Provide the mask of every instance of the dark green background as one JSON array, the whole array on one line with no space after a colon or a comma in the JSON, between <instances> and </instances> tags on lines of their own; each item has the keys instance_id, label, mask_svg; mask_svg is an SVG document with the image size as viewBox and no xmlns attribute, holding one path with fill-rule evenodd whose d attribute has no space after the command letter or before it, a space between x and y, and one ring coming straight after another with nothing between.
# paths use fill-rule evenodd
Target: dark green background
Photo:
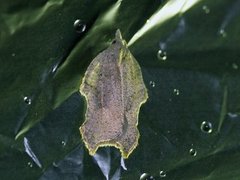
<instances>
[{"instance_id":1,"label":"dark green background","mask_svg":"<svg viewBox=\"0 0 240 180\"><path fill-rule=\"evenodd\" d=\"M149 95L147 103L142 106L139 116L139 130L141 135L138 147L125 162L127 171L121 165L121 159L119 151L113 148L100 148L95 157L89 156L87 151L82 142L78 129L84 120L84 114L86 107L84 99L78 91L84 72L91 61L98 53L107 48L113 39L116 29L120 29L124 38L128 41L145 25L147 20L154 14L168 7L168 3L177 3L177 1L145 0L124 0L120 2L109 0L48 0L30 1L24 0L6 1L0 0L0 7L0 179L7 180L21 179L25 180L32 179L70 180L74 179L105 179L105 175L112 179L139 179L142 174L146 173L156 179L204 179L208 180L223 179L240 179L240 74L239 70L240 62L240 1L217 0L219 1L204 0L200 1L186 11L180 13L178 9L170 9L171 13L176 11L176 15L161 24L156 24L129 47L132 53L140 64ZM205 133L200 129L202 121L206 121L212 124L212 133ZM77 18L86 26L85 32L77 32L73 24ZM105 14L115 7L119 5L113 17L107 20ZM160 49L166 53L167 57L165 61L158 58L157 53ZM160 177L160 171L165 171L166 177ZM24 97L28 97L32 103L24 102ZM190 149L195 149L196 155L189 153Z\"/></svg>"}]
</instances>

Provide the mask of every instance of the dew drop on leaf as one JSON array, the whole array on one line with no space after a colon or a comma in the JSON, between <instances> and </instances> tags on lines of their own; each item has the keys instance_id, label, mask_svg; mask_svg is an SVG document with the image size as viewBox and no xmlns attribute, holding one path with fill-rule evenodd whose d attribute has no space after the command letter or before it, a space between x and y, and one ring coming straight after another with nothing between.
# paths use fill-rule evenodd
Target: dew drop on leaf
<instances>
[{"instance_id":1,"label":"dew drop on leaf","mask_svg":"<svg viewBox=\"0 0 240 180\"><path fill-rule=\"evenodd\" d=\"M178 89L174 89L173 91L174 95L178 96L180 93L180 91Z\"/></svg>"},{"instance_id":2,"label":"dew drop on leaf","mask_svg":"<svg viewBox=\"0 0 240 180\"><path fill-rule=\"evenodd\" d=\"M82 21L80 19L76 19L78 20L75 20L74 25L75 31L78 33L83 33L86 29L86 24Z\"/></svg>"},{"instance_id":3,"label":"dew drop on leaf","mask_svg":"<svg viewBox=\"0 0 240 180\"><path fill-rule=\"evenodd\" d=\"M53 167L58 167L58 165L55 161L52 163Z\"/></svg>"},{"instance_id":4,"label":"dew drop on leaf","mask_svg":"<svg viewBox=\"0 0 240 180\"><path fill-rule=\"evenodd\" d=\"M219 31L219 35L224 38L228 35L227 34L224 29L222 29Z\"/></svg>"},{"instance_id":5,"label":"dew drop on leaf","mask_svg":"<svg viewBox=\"0 0 240 180\"><path fill-rule=\"evenodd\" d=\"M237 118L239 116L237 115L239 114L230 112L226 114L228 115L228 116L232 118Z\"/></svg>"},{"instance_id":6,"label":"dew drop on leaf","mask_svg":"<svg viewBox=\"0 0 240 180\"><path fill-rule=\"evenodd\" d=\"M197 155L197 151L194 149L192 147L189 151L189 154L192 156L196 156Z\"/></svg>"},{"instance_id":7,"label":"dew drop on leaf","mask_svg":"<svg viewBox=\"0 0 240 180\"><path fill-rule=\"evenodd\" d=\"M67 142L63 141L61 143L63 147L67 144L65 143Z\"/></svg>"},{"instance_id":8,"label":"dew drop on leaf","mask_svg":"<svg viewBox=\"0 0 240 180\"><path fill-rule=\"evenodd\" d=\"M161 50L158 50L157 56L159 60L165 61L167 59L167 55L166 51L159 49Z\"/></svg>"},{"instance_id":9,"label":"dew drop on leaf","mask_svg":"<svg viewBox=\"0 0 240 180\"><path fill-rule=\"evenodd\" d=\"M204 5L202 8L205 13L205 14L209 14L210 12L210 10L208 6Z\"/></svg>"},{"instance_id":10,"label":"dew drop on leaf","mask_svg":"<svg viewBox=\"0 0 240 180\"><path fill-rule=\"evenodd\" d=\"M26 96L24 98L24 102L28 105L32 104L31 103L31 98L30 98Z\"/></svg>"},{"instance_id":11,"label":"dew drop on leaf","mask_svg":"<svg viewBox=\"0 0 240 180\"><path fill-rule=\"evenodd\" d=\"M149 84L151 87L155 87L155 82L154 81L150 81Z\"/></svg>"},{"instance_id":12,"label":"dew drop on leaf","mask_svg":"<svg viewBox=\"0 0 240 180\"><path fill-rule=\"evenodd\" d=\"M202 132L210 134L211 132L212 134L212 123L211 122L203 121L201 124L201 128Z\"/></svg>"},{"instance_id":13,"label":"dew drop on leaf","mask_svg":"<svg viewBox=\"0 0 240 180\"><path fill-rule=\"evenodd\" d=\"M235 63L233 63L232 66L233 69L237 70L238 69L238 65Z\"/></svg>"},{"instance_id":14,"label":"dew drop on leaf","mask_svg":"<svg viewBox=\"0 0 240 180\"><path fill-rule=\"evenodd\" d=\"M29 161L27 165L32 168L33 166L34 165L30 162Z\"/></svg>"},{"instance_id":15,"label":"dew drop on leaf","mask_svg":"<svg viewBox=\"0 0 240 180\"><path fill-rule=\"evenodd\" d=\"M159 174L161 178L167 177L166 176L166 172L162 170L161 170Z\"/></svg>"},{"instance_id":16,"label":"dew drop on leaf","mask_svg":"<svg viewBox=\"0 0 240 180\"><path fill-rule=\"evenodd\" d=\"M144 173L140 176L140 180L154 180L154 177L148 174L148 173Z\"/></svg>"}]
</instances>

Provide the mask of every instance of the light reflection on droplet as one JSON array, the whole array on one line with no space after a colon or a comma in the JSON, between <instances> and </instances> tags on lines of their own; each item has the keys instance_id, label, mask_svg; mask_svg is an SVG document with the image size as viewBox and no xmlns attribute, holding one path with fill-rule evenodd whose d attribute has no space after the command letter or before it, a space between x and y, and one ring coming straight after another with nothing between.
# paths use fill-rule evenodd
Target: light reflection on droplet
<instances>
[{"instance_id":1,"label":"light reflection on droplet","mask_svg":"<svg viewBox=\"0 0 240 180\"><path fill-rule=\"evenodd\" d=\"M27 165L32 168L33 166L34 165L30 162L29 161Z\"/></svg>"},{"instance_id":2,"label":"light reflection on droplet","mask_svg":"<svg viewBox=\"0 0 240 180\"><path fill-rule=\"evenodd\" d=\"M239 114L230 112L228 113L227 113L229 117L234 118L238 117L238 115Z\"/></svg>"},{"instance_id":3,"label":"light reflection on droplet","mask_svg":"<svg viewBox=\"0 0 240 180\"><path fill-rule=\"evenodd\" d=\"M67 144L65 143L67 142L63 141L61 143L63 147Z\"/></svg>"},{"instance_id":4,"label":"light reflection on droplet","mask_svg":"<svg viewBox=\"0 0 240 180\"><path fill-rule=\"evenodd\" d=\"M31 98L30 98L26 96L23 98L25 103L28 105L30 105L32 101Z\"/></svg>"},{"instance_id":5,"label":"light reflection on droplet","mask_svg":"<svg viewBox=\"0 0 240 180\"><path fill-rule=\"evenodd\" d=\"M58 167L58 164L54 161L52 164L54 167Z\"/></svg>"},{"instance_id":6,"label":"light reflection on droplet","mask_svg":"<svg viewBox=\"0 0 240 180\"><path fill-rule=\"evenodd\" d=\"M154 81L150 81L149 83L151 87L155 87L155 82Z\"/></svg>"},{"instance_id":7,"label":"light reflection on droplet","mask_svg":"<svg viewBox=\"0 0 240 180\"><path fill-rule=\"evenodd\" d=\"M194 149L192 147L189 151L189 154L192 156L196 156L197 155L197 151Z\"/></svg>"},{"instance_id":8,"label":"light reflection on droplet","mask_svg":"<svg viewBox=\"0 0 240 180\"><path fill-rule=\"evenodd\" d=\"M219 32L220 36L222 36L224 39L227 35L227 34L224 29L221 29Z\"/></svg>"},{"instance_id":9,"label":"light reflection on droplet","mask_svg":"<svg viewBox=\"0 0 240 180\"><path fill-rule=\"evenodd\" d=\"M212 133L213 128L212 127L212 123L211 122L203 121L201 124L201 128L202 132L210 134L211 133Z\"/></svg>"},{"instance_id":10,"label":"light reflection on droplet","mask_svg":"<svg viewBox=\"0 0 240 180\"><path fill-rule=\"evenodd\" d=\"M159 174L161 178L167 177L166 176L166 172L162 170L161 170Z\"/></svg>"},{"instance_id":11,"label":"light reflection on droplet","mask_svg":"<svg viewBox=\"0 0 240 180\"><path fill-rule=\"evenodd\" d=\"M140 176L140 180L154 180L154 177L148 174L148 173L144 173Z\"/></svg>"},{"instance_id":12,"label":"light reflection on droplet","mask_svg":"<svg viewBox=\"0 0 240 180\"><path fill-rule=\"evenodd\" d=\"M82 20L78 19L76 21L75 19L74 25L75 31L79 33L83 33L86 29L86 25Z\"/></svg>"},{"instance_id":13,"label":"light reflection on droplet","mask_svg":"<svg viewBox=\"0 0 240 180\"><path fill-rule=\"evenodd\" d=\"M173 91L174 95L178 96L180 93L180 91L178 89L174 89Z\"/></svg>"},{"instance_id":14,"label":"light reflection on droplet","mask_svg":"<svg viewBox=\"0 0 240 180\"><path fill-rule=\"evenodd\" d=\"M157 56L159 60L165 61L167 59L167 55L166 51L159 49L161 50L158 50Z\"/></svg>"},{"instance_id":15,"label":"light reflection on droplet","mask_svg":"<svg viewBox=\"0 0 240 180\"><path fill-rule=\"evenodd\" d=\"M233 63L232 66L233 69L237 70L238 69L238 65L235 63Z\"/></svg>"},{"instance_id":16,"label":"light reflection on droplet","mask_svg":"<svg viewBox=\"0 0 240 180\"><path fill-rule=\"evenodd\" d=\"M210 10L208 6L204 5L202 8L205 13L208 14L210 13Z\"/></svg>"}]
</instances>

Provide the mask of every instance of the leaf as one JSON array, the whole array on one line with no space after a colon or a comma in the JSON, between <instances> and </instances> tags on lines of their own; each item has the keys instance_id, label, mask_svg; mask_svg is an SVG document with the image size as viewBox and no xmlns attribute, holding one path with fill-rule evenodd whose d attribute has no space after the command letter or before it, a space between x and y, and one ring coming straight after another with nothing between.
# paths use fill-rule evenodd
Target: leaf
<instances>
[{"instance_id":1,"label":"leaf","mask_svg":"<svg viewBox=\"0 0 240 180\"><path fill-rule=\"evenodd\" d=\"M0 106L0 169L1 179L64 179L139 179L142 174L157 179L184 179L240 179L238 161L240 157L239 148L240 109L239 56L240 43L239 34L240 28L239 1L229 1L221 0L217 2L208 0L202 1L151 1L147 0L117 1L110 0L94 1L69 0L65 1L45 0L33 2L24 1L7 1L1 2L0 11L0 77L1 81ZM127 160L122 159L118 150L109 147L99 148L95 156L89 156L81 139L78 128L84 121L84 100L78 91L83 76L92 59L109 46L112 41L116 29L120 29L124 38L129 43L128 48L139 63L148 92L149 98L140 110L138 128L141 135L138 146ZM75 20L81 20L86 27L85 31L79 33L74 26ZM212 126L212 130L208 132L202 128L203 121Z\"/></svg>"}]
</instances>

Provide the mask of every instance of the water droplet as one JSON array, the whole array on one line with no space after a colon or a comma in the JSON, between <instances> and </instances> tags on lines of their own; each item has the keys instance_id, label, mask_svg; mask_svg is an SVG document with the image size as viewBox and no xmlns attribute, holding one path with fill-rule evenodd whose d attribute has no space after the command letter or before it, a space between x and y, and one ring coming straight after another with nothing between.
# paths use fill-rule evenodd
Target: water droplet
<instances>
[{"instance_id":1,"label":"water droplet","mask_svg":"<svg viewBox=\"0 0 240 180\"><path fill-rule=\"evenodd\" d=\"M75 31L78 33L83 33L86 29L86 24L82 21L80 19L76 19L78 20L75 20L74 25Z\"/></svg>"},{"instance_id":2,"label":"water droplet","mask_svg":"<svg viewBox=\"0 0 240 180\"><path fill-rule=\"evenodd\" d=\"M32 168L33 166L34 165L30 162L29 161L27 165Z\"/></svg>"},{"instance_id":3,"label":"water droplet","mask_svg":"<svg viewBox=\"0 0 240 180\"><path fill-rule=\"evenodd\" d=\"M26 96L24 98L24 102L28 105L30 105L32 103L31 98L30 98Z\"/></svg>"},{"instance_id":4,"label":"water droplet","mask_svg":"<svg viewBox=\"0 0 240 180\"><path fill-rule=\"evenodd\" d=\"M154 177L148 174L148 173L144 173L140 176L140 180L154 180Z\"/></svg>"},{"instance_id":5,"label":"water droplet","mask_svg":"<svg viewBox=\"0 0 240 180\"><path fill-rule=\"evenodd\" d=\"M220 36L222 36L224 39L227 35L227 34L224 29L221 29L219 32Z\"/></svg>"},{"instance_id":6,"label":"water droplet","mask_svg":"<svg viewBox=\"0 0 240 180\"><path fill-rule=\"evenodd\" d=\"M238 69L238 65L235 63L233 63L232 66L233 69L237 70Z\"/></svg>"},{"instance_id":7,"label":"water droplet","mask_svg":"<svg viewBox=\"0 0 240 180\"><path fill-rule=\"evenodd\" d=\"M165 61L167 59L167 55L166 51L164 51L160 49L157 54L158 59L161 60Z\"/></svg>"},{"instance_id":8,"label":"water droplet","mask_svg":"<svg viewBox=\"0 0 240 180\"><path fill-rule=\"evenodd\" d=\"M189 154L192 156L196 156L197 155L197 151L194 149L192 147L189 151Z\"/></svg>"},{"instance_id":9,"label":"water droplet","mask_svg":"<svg viewBox=\"0 0 240 180\"><path fill-rule=\"evenodd\" d=\"M52 164L54 167L58 167L58 164L54 161Z\"/></svg>"},{"instance_id":10,"label":"water droplet","mask_svg":"<svg viewBox=\"0 0 240 180\"><path fill-rule=\"evenodd\" d=\"M210 132L211 134L213 129L212 128L212 124L210 122L204 121L201 123L201 128L202 132L210 134Z\"/></svg>"},{"instance_id":11,"label":"water droplet","mask_svg":"<svg viewBox=\"0 0 240 180\"><path fill-rule=\"evenodd\" d=\"M66 144L66 142L65 141L61 141L62 146L64 147Z\"/></svg>"},{"instance_id":12,"label":"water droplet","mask_svg":"<svg viewBox=\"0 0 240 180\"><path fill-rule=\"evenodd\" d=\"M174 95L178 96L180 93L180 91L178 89L174 89L173 91Z\"/></svg>"},{"instance_id":13,"label":"water droplet","mask_svg":"<svg viewBox=\"0 0 240 180\"><path fill-rule=\"evenodd\" d=\"M161 170L159 174L161 178L167 177L166 176L166 172Z\"/></svg>"},{"instance_id":14,"label":"water droplet","mask_svg":"<svg viewBox=\"0 0 240 180\"><path fill-rule=\"evenodd\" d=\"M208 6L204 5L202 8L205 13L208 14L210 13L210 10Z\"/></svg>"},{"instance_id":15,"label":"water droplet","mask_svg":"<svg viewBox=\"0 0 240 180\"><path fill-rule=\"evenodd\" d=\"M155 87L155 82L154 81L150 81L149 83L151 87Z\"/></svg>"},{"instance_id":16,"label":"water droplet","mask_svg":"<svg viewBox=\"0 0 240 180\"><path fill-rule=\"evenodd\" d=\"M150 21L149 18L146 22L147 23L151 22Z\"/></svg>"},{"instance_id":17,"label":"water droplet","mask_svg":"<svg viewBox=\"0 0 240 180\"><path fill-rule=\"evenodd\" d=\"M234 118L238 117L238 114L236 113L229 112L228 115L229 117Z\"/></svg>"},{"instance_id":18,"label":"water droplet","mask_svg":"<svg viewBox=\"0 0 240 180\"><path fill-rule=\"evenodd\" d=\"M14 53L11 54L13 58L14 57L17 55Z\"/></svg>"}]
</instances>

